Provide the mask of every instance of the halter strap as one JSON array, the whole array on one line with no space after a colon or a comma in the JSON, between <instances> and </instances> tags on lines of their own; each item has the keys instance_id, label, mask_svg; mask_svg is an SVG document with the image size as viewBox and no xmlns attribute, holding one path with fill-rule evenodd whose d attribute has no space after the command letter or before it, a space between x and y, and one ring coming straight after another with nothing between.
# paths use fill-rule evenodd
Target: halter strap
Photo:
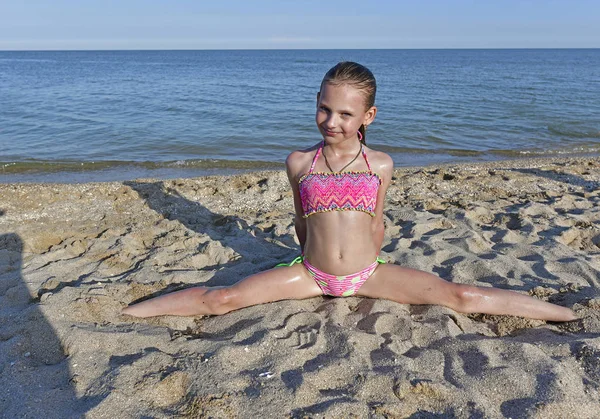
<instances>
[{"instance_id":1,"label":"halter strap","mask_svg":"<svg viewBox=\"0 0 600 419\"><path fill-rule=\"evenodd\" d=\"M366 152L364 148L364 145L361 144L361 148L362 152L363 155L367 166L369 171L372 172L371 167L367 158Z\"/></svg>"},{"instance_id":2,"label":"halter strap","mask_svg":"<svg viewBox=\"0 0 600 419\"><path fill-rule=\"evenodd\" d=\"M324 140L321 145L317 151L313 159L310 169L308 173L312 173L314 169L314 167L316 163L324 145Z\"/></svg>"},{"instance_id":3,"label":"halter strap","mask_svg":"<svg viewBox=\"0 0 600 419\"><path fill-rule=\"evenodd\" d=\"M319 157L322 152L325 142L323 141L321 144L314 157L310 168L308 173L312 173L314 169L316 163ZM361 142L361 150L367 166L368 171L372 172L371 167L368 160L365 149L363 144Z\"/></svg>"}]
</instances>

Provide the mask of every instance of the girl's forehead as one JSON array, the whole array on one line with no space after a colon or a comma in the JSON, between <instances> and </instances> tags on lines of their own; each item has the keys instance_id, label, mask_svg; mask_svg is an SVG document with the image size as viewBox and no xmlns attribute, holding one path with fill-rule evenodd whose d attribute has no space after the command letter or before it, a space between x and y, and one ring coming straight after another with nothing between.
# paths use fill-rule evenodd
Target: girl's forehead
<instances>
[{"instance_id":1,"label":"girl's forehead","mask_svg":"<svg viewBox=\"0 0 600 419\"><path fill-rule=\"evenodd\" d=\"M350 84L340 84L324 83L321 88L321 92L320 93L322 101L328 101L343 102L354 105L364 105L364 93L358 88Z\"/></svg>"}]
</instances>

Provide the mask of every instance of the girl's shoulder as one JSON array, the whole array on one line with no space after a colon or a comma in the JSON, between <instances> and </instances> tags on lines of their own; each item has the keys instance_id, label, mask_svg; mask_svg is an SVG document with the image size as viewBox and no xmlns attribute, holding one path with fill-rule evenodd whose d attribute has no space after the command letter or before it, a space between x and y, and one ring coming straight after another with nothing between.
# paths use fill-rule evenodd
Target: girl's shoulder
<instances>
[{"instance_id":1,"label":"girl's shoulder","mask_svg":"<svg viewBox=\"0 0 600 419\"><path fill-rule=\"evenodd\" d=\"M320 146L321 142L305 149L299 150L294 151L287 156L286 161L286 167L289 173L295 175L304 170L308 170L311 164L316 152Z\"/></svg>"},{"instance_id":2,"label":"girl's shoulder","mask_svg":"<svg viewBox=\"0 0 600 419\"><path fill-rule=\"evenodd\" d=\"M393 169L393 161L390 155L384 152L375 150L365 146L365 149L369 163L372 169L373 170L378 173L392 173Z\"/></svg>"}]
</instances>

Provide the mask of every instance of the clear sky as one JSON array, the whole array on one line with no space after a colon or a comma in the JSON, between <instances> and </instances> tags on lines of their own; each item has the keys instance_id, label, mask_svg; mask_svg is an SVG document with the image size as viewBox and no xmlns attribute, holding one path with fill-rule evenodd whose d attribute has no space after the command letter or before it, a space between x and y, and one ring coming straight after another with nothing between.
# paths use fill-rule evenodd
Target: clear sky
<instances>
[{"instance_id":1,"label":"clear sky","mask_svg":"<svg viewBox=\"0 0 600 419\"><path fill-rule=\"evenodd\" d=\"M210 0L0 0L0 50L93 49L230 49L315 48L600 48L600 0L360 0L261 0Z\"/></svg>"}]
</instances>

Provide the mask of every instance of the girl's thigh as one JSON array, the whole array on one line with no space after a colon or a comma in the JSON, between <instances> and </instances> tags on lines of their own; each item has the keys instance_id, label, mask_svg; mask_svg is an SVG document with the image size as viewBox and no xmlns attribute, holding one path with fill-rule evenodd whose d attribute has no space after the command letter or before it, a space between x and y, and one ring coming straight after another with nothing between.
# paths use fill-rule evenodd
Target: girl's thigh
<instances>
[{"instance_id":1,"label":"girl's thigh","mask_svg":"<svg viewBox=\"0 0 600 419\"><path fill-rule=\"evenodd\" d=\"M239 282L226 289L228 299L239 302L243 306L253 305L288 299L302 299L321 296L322 292L312 277L303 265L297 264L290 267L279 267L258 273L245 278Z\"/></svg>"},{"instance_id":2,"label":"girl's thigh","mask_svg":"<svg viewBox=\"0 0 600 419\"><path fill-rule=\"evenodd\" d=\"M437 276L423 271L392 264L381 264L363 285L359 288L357 295L375 298L380 298L392 300L404 304L447 304L452 303L455 298L459 285L443 280Z\"/></svg>"}]
</instances>

